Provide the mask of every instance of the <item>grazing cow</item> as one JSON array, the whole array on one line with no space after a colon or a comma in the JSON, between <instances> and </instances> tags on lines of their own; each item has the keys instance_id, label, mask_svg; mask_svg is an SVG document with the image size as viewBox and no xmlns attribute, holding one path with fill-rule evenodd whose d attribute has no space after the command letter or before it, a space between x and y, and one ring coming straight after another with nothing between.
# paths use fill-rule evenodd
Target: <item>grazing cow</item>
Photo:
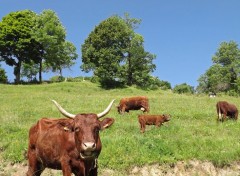
<instances>
[{"instance_id":1,"label":"grazing cow","mask_svg":"<svg viewBox=\"0 0 240 176\"><path fill-rule=\"evenodd\" d=\"M140 125L140 130L143 134L145 131L146 125L157 125L155 126L159 127L165 122L169 121L170 119L170 115L166 115L165 114L161 115L139 115L138 118Z\"/></svg>"},{"instance_id":2,"label":"grazing cow","mask_svg":"<svg viewBox=\"0 0 240 176\"><path fill-rule=\"evenodd\" d=\"M222 121L226 120L226 118L227 116L236 120L238 119L238 111L237 107L233 104L231 104L225 101L219 101L219 103L218 101L216 105L217 113L218 117L217 120Z\"/></svg>"},{"instance_id":3,"label":"grazing cow","mask_svg":"<svg viewBox=\"0 0 240 176\"><path fill-rule=\"evenodd\" d=\"M111 125L114 121L113 119L107 118L101 121L99 119L107 114L110 110L114 101L114 99L102 113L96 114L91 113L87 114L76 114L78 115L71 114L64 110L57 102L53 100L54 103L60 112L70 119L53 119L43 118L30 128L29 133L29 142L27 155L29 164L27 174L27 176L40 176L44 169L47 168L62 170L63 176L69 176L73 173L77 176L97 176L97 159L101 151L101 142L99 134L99 131L104 129Z\"/></svg>"},{"instance_id":4,"label":"grazing cow","mask_svg":"<svg viewBox=\"0 0 240 176\"><path fill-rule=\"evenodd\" d=\"M117 107L119 113L121 114L125 112L129 112L129 110L139 110L139 109L143 111L144 112L149 112L149 105L148 98L144 96L136 96L138 97L122 98L120 101L119 105Z\"/></svg>"}]
</instances>

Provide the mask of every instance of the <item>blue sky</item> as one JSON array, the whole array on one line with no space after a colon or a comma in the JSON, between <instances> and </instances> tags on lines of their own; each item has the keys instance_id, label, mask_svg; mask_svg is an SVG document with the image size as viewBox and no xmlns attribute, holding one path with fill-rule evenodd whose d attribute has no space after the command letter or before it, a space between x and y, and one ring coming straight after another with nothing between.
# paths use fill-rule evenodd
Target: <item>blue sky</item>
<instances>
[{"instance_id":1,"label":"blue sky","mask_svg":"<svg viewBox=\"0 0 240 176\"><path fill-rule=\"evenodd\" d=\"M129 13L131 18L140 18L142 22L136 32L142 35L145 41L144 44L146 51L158 55L154 62L157 66L153 74L162 80L170 82L173 87L178 84L186 83L196 87L198 84L197 80L212 64L212 57L219 47L221 42L228 42L232 40L240 45L240 0L171 0L166 1L162 0L72 0L68 1L62 0L53 0L49 1L43 0L1 0L0 13L0 19L11 12L20 10L29 9L39 14L45 9L50 9L55 11L67 32L67 40L71 42L76 46L79 57L76 64L69 70L67 69L63 71L63 76L90 76L80 70L81 60L81 46L92 30L102 21L115 14L123 16L125 12ZM14 79L12 68L1 63L6 70L10 80ZM43 79L48 79L55 74L48 73L43 75Z\"/></svg>"}]
</instances>

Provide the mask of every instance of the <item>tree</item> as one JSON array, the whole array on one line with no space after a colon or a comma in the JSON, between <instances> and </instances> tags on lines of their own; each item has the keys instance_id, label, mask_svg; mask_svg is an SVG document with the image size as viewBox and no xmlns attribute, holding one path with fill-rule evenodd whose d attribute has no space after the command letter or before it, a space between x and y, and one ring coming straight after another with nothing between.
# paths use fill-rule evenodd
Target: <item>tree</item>
<instances>
[{"instance_id":1,"label":"tree","mask_svg":"<svg viewBox=\"0 0 240 176\"><path fill-rule=\"evenodd\" d=\"M48 60L46 63L48 68L52 68L52 71L59 71L61 77L63 77L62 73L62 69L65 68L69 68L76 63L72 61L78 57L78 55L76 53L76 47L71 43L72 42L66 41L61 44L63 45L59 45L59 49L57 53L55 53L56 60Z\"/></svg>"},{"instance_id":2,"label":"tree","mask_svg":"<svg viewBox=\"0 0 240 176\"><path fill-rule=\"evenodd\" d=\"M199 83L197 90L199 92L206 92L204 93L215 92L215 93L219 92L238 91L238 81L240 73L240 52L236 43L232 41L228 42L230 43L225 42L221 43L219 48L215 55L212 57L213 65L207 70L205 74L201 75L201 76L198 81Z\"/></svg>"},{"instance_id":3,"label":"tree","mask_svg":"<svg viewBox=\"0 0 240 176\"><path fill-rule=\"evenodd\" d=\"M29 10L25 10L21 11L13 12L4 17L0 23L0 54L1 60L6 62L6 64L10 66L14 66L15 83L20 83L20 72L22 63L28 63L32 60L37 59L36 56L38 56L38 50L35 49L38 45L37 41L33 38L32 34L32 30L35 25L35 18L36 14Z\"/></svg>"},{"instance_id":4,"label":"tree","mask_svg":"<svg viewBox=\"0 0 240 176\"><path fill-rule=\"evenodd\" d=\"M117 16L113 16L101 22L90 34L82 46L82 62L81 69L86 72L93 71L94 75L95 76L99 77L99 80L102 86L108 88L117 86L121 85L122 86L128 85L130 86L134 84L141 86L145 86L150 81L151 77L149 73L155 69L155 65L151 63L155 56L150 53L145 51L143 44L144 41L142 36L133 32L140 20L136 19L130 19L128 15L125 14L125 19L121 18Z\"/></svg>"},{"instance_id":5,"label":"tree","mask_svg":"<svg viewBox=\"0 0 240 176\"><path fill-rule=\"evenodd\" d=\"M72 61L76 59L78 55L76 53L76 47L70 42L65 40L66 36L66 32L65 29L61 23L55 12L51 10L45 10L39 15L38 15L36 20L37 22L36 29L34 34L36 39L41 45L41 56L38 62L39 64L39 79L40 83L42 80L42 76L41 74L43 70L43 61L45 64L47 69L51 69L53 71L57 71L58 69L61 75L62 73L62 69L65 68L72 66L75 63Z\"/></svg>"}]
</instances>

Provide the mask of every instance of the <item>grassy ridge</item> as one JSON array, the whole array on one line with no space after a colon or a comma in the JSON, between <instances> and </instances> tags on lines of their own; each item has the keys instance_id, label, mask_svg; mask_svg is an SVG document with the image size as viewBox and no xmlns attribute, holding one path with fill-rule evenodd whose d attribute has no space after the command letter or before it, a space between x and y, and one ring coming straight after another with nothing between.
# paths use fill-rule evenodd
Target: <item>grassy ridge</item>
<instances>
[{"instance_id":1,"label":"grassy ridge","mask_svg":"<svg viewBox=\"0 0 240 176\"><path fill-rule=\"evenodd\" d=\"M68 111L72 113L77 113L90 112L97 113L102 111L109 103L112 99L116 99L114 106L116 106L121 98L126 96L145 95L149 97L150 103L150 114L158 114L169 113L172 117L171 121L160 128L149 126L143 135L140 132L137 116L141 111L133 111L129 114L119 115L115 107L113 107L107 117L114 117L116 121L112 127L102 132L101 136L103 147L99 160L100 168L109 168L119 170L124 170L135 165L141 165L153 163L173 163L179 160L186 160L190 159L207 160L219 165L223 165L240 159L240 145L239 141L240 127L240 122L235 122L230 120L224 123L216 123L216 102L220 100L226 100L236 104L238 106L240 100L232 97L218 97L212 100L206 96L193 96L172 94L171 92L158 90L156 91L144 91L132 87L124 89L103 90L96 85L86 81L79 83L60 83L44 85L26 85L22 86L4 85L0 85L0 134L1 138L0 143L0 158L13 162L20 162L24 160L23 155L23 151L27 148L28 136L28 131L31 125L42 117L53 117L58 118L62 117L50 100L55 99Z\"/></svg>"}]
</instances>

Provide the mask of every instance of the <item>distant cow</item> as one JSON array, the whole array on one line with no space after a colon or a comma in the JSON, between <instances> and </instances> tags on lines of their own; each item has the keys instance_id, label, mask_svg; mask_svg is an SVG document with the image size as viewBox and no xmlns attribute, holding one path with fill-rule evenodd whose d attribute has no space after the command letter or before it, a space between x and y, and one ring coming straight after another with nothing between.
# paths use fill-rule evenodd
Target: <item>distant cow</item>
<instances>
[{"instance_id":1,"label":"distant cow","mask_svg":"<svg viewBox=\"0 0 240 176\"><path fill-rule=\"evenodd\" d=\"M166 115L164 114L162 115L139 115L138 118L140 125L140 130L143 134L145 131L146 124L147 125L157 125L155 126L159 127L165 122L169 121L170 119L170 115Z\"/></svg>"},{"instance_id":2,"label":"distant cow","mask_svg":"<svg viewBox=\"0 0 240 176\"><path fill-rule=\"evenodd\" d=\"M73 173L77 176L97 176L97 159L101 151L101 142L99 134L99 131L104 129L112 124L114 120L110 118L106 118L101 121L99 119L107 114L110 110L114 100L109 105L102 113L96 114L91 113L87 114L76 114L78 115L71 114L64 110L54 99L53 101L61 113L70 119L53 119L43 118L30 128L29 133L29 138L28 151L27 155L29 164L27 174L27 176L40 176L44 169L47 168L62 170L63 176L69 176Z\"/></svg>"},{"instance_id":3,"label":"distant cow","mask_svg":"<svg viewBox=\"0 0 240 176\"><path fill-rule=\"evenodd\" d=\"M136 97L122 98L120 101L119 105L117 107L119 113L121 114L125 112L129 112L129 110L142 110L144 112L149 112L149 102L147 97L143 96L138 96Z\"/></svg>"},{"instance_id":4,"label":"distant cow","mask_svg":"<svg viewBox=\"0 0 240 176\"><path fill-rule=\"evenodd\" d=\"M218 118L219 121L223 121L226 120L227 115L230 118L232 118L236 120L238 119L238 111L237 107L233 104L231 104L225 101L221 101L217 102L216 106Z\"/></svg>"}]
</instances>

